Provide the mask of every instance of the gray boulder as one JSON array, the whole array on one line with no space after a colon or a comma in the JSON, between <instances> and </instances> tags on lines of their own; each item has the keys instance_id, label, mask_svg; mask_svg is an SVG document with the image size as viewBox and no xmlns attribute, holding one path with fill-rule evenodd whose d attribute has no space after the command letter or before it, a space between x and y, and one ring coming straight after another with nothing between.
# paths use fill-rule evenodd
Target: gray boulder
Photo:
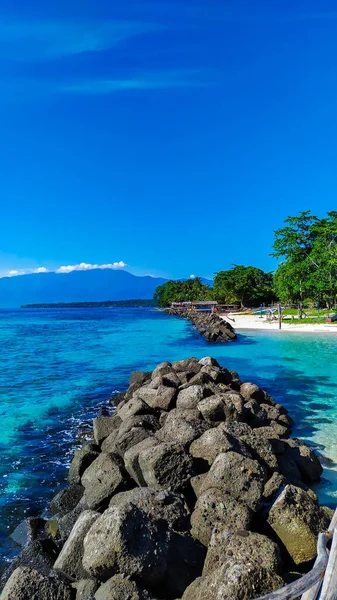
<instances>
[{"instance_id":1,"label":"gray boulder","mask_svg":"<svg viewBox=\"0 0 337 600\"><path fill-rule=\"evenodd\" d=\"M54 569L60 572L73 581L87 578L87 574L84 570L82 565L83 551L83 542L86 534L90 528L100 515L93 511L88 510L83 512L78 519L73 528L69 537L63 547L54 565Z\"/></svg>"},{"instance_id":2,"label":"gray boulder","mask_svg":"<svg viewBox=\"0 0 337 600\"><path fill-rule=\"evenodd\" d=\"M169 531L168 524L161 519L156 519L154 515L150 517L141 506L132 502L114 504L104 512L102 516L95 522L87 534L84 543L84 551L83 564L84 568L92 576L104 581L119 573L126 573L132 577L136 577L141 582L145 584L154 585L160 582L166 573L169 545Z\"/></svg>"},{"instance_id":3,"label":"gray boulder","mask_svg":"<svg viewBox=\"0 0 337 600\"><path fill-rule=\"evenodd\" d=\"M235 452L228 452L219 455L214 462L203 483L202 487L202 491L212 488L216 488L231 495L235 499L240 500L255 512L258 509L262 500L264 485L267 479L266 470L255 460L243 456Z\"/></svg>"},{"instance_id":4,"label":"gray boulder","mask_svg":"<svg viewBox=\"0 0 337 600\"><path fill-rule=\"evenodd\" d=\"M61 517L57 517L58 526L58 530L61 540L64 541L68 538L75 524L81 513L88 509L88 506L84 498L82 498L76 507L71 511L65 515Z\"/></svg>"},{"instance_id":5,"label":"gray boulder","mask_svg":"<svg viewBox=\"0 0 337 600\"><path fill-rule=\"evenodd\" d=\"M63 516L72 510L76 506L83 496L84 490L82 485L73 484L68 487L60 491L52 500L50 505L50 509L52 514L58 514L59 516Z\"/></svg>"},{"instance_id":6,"label":"gray boulder","mask_svg":"<svg viewBox=\"0 0 337 600\"><path fill-rule=\"evenodd\" d=\"M176 418L166 419L165 423L161 430L157 434L158 440L165 442L175 442L184 445L189 444L202 435L206 431L209 429L210 425L205 422L198 419L188 421L176 415Z\"/></svg>"},{"instance_id":7,"label":"gray boulder","mask_svg":"<svg viewBox=\"0 0 337 600\"><path fill-rule=\"evenodd\" d=\"M200 495L196 503L195 508L191 516L191 533L193 537L201 542L204 546L208 546L214 529L218 531L229 530L246 530L250 528L252 517L252 511L244 504L234 499L229 495L218 489L209 489Z\"/></svg>"},{"instance_id":8,"label":"gray boulder","mask_svg":"<svg viewBox=\"0 0 337 600\"><path fill-rule=\"evenodd\" d=\"M296 565L310 561L316 556L317 537L319 532L324 531L329 525L329 516L319 506L316 496L292 485L287 485L278 497L270 509L267 518L267 522L287 550Z\"/></svg>"},{"instance_id":9,"label":"gray boulder","mask_svg":"<svg viewBox=\"0 0 337 600\"><path fill-rule=\"evenodd\" d=\"M179 531L184 531L188 529L188 521L189 513L183 496L166 490L159 491L147 487L143 487L116 494L110 502L110 507L117 506L122 506L133 505L141 509L149 517L165 521L168 526L173 529Z\"/></svg>"},{"instance_id":10,"label":"gray boulder","mask_svg":"<svg viewBox=\"0 0 337 600\"><path fill-rule=\"evenodd\" d=\"M153 596L147 591L140 588L136 582L131 580L127 575L119 574L114 576L99 588L94 597L94 600L155 600Z\"/></svg>"},{"instance_id":11,"label":"gray boulder","mask_svg":"<svg viewBox=\"0 0 337 600\"><path fill-rule=\"evenodd\" d=\"M239 440L225 431L222 425L219 425L218 427L210 429L192 443L190 447L190 452L193 457L204 460L210 465L212 465L217 456L228 451L234 451L251 458L252 456L247 446Z\"/></svg>"},{"instance_id":12,"label":"gray boulder","mask_svg":"<svg viewBox=\"0 0 337 600\"><path fill-rule=\"evenodd\" d=\"M196 409L199 402L204 398L205 392L204 388L199 385L192 385L184 389L179 392L176 404L177 408L182 409Z\"/></svg>"},{"instance_id":13,"label":"gray boulder","mask_svg":"<svg viewBox=\"0 0 337 600\"><path fill-rule=\"evenodd\" d=\"M240 562L245 562L249 563L251 561L262 564L265 569L271 572L280 573L282 567L280 550L277 544L264 535L242 530L236 531L214 531L211 537L203 570L203 577L218 568L229 559L234 559Z\"/></svg>"},{"instance_id":14,"label":"gray boulder","mask_svg":"<svg viewBox=\"0 0 337 600\"><path fill-rule=\"evenodd\" d=\"M195 469L193 459L186 451L184 446L172 442L170 443L163 443L148 449L142 450L139 455L139 465L144 479L149 486L161 489L167 488L173 491L178 491L184 487L191 477L195 475Z\"/></svg>"},{"instance_id":15,"label":"gray boulder","mask_svg":"<svg viewBox=\"0 0 337 600\"><path fill-rule=\"evenodd\" d=\"M1 595L1 600L71 600L73 597L71 588L61 581L57 579L53 579L46 576L33 569L26 567L18 567L12 574L5 586Z\"/></svg>"},{"instance_id":16,"label":"gray boulder","mask_svg":"<svg viewBox=\"0 0 337 600\"><path fill-rule=\"evenodd\" d=\"M82 477L82 483L85 489L84 497L87 504L90 509L95 510L100 509L105 507L114 493L121 491L126 487L126 479L114 455L106 454L102 453L88 468L84 473Z\"/></svg>"},{"instance_id":17,"label":"gray boulder","mask_svg":"<svg viewBox=\"0 0 337 600\"><path fill-rule=\"evenodd\" d=\"M149 407L154 410L163 410L167 411L174 407L176 399L178 393L176 387L167 387L163 385L159 385L158 389L151 389L148 387L144 387L137 391L137 396L146 402Z\"/></svg>"},{"instance_id":18,"label":"gray boulder","mask_svg":"<svg viewBox=\"0 0 337 600\"><path fill-rule=\"evenodd\" d=\"M125 467L131 478L135 481L137 485L141 487L146 485L141 469L139 465L139 455L142 450L148 449L158 445L159 441L153 436L146 438L137 444L133 446L126 451L124 457L124 461Z\"/></svg>"},{"instance_id":19,"label":"gray boulder","mask_svg":"<svg viewBox=\"0 0 337 600\"><path fill-rule=\"evenodd\" d=\"M101 416L94 419L93 424L94 433L94 437L96 444L100 445L111 433L117 429L121 423L121 418L117 415L112 416Z\"/></svg>"},{"instance_id":20,"label":"gray boulder","mask_svg":"<svg viewBox=\"0 0 337 600\"><path fill-rule=\"evenodd\" d=\"M123 458L127 450L128 450L142 441L147 438L153 435L153 432L147 427L134 427L126 433L118 436L114 443L117 453Z\"/></svg>"},{"instance_id":21,"label":"gray boulder","mask_svg":"<svg viewBox=\"0 0 337 600\"><path fill-rule=\"evenodd\" d=\"M313 483L319 481L323 471L320 461L312 449L304 443L296 439L289 439L284 441L286 449L284 456L284 461L294 461L304 482L309 483Z\"/></svg>"},{"instance_id":22,"label":"gray boulder","mask_svg":"<svg viewBox=\"0 0 337 600\"><path fill-rule=\"evenodd\" d=\"M72 587L76 590L76 600L94 600L94 595L99 587L99 582L95 580L91 579L83 579L78 582L74 583Z\"/></svg>"},{"instance_id":23,"label":"gray boulder","mask_svg":"<svg viewBox=\"0 0 337 600\"><path fill-rule=\"evenodd\" d=\"M284 583L283 579L276 574L265 569L263 565L252 561L239 561L233 558L231 558L223 565L206 576L195 580L186 590L181 600L251 600L258 596L266 594L283 587Z\"/></svg>"},{"instance_id":24,"label":"gray boulder","mask_svg":"<svg viewBox=\"0 0 337 600\"><path fill-rule=\"evenodd\" d=\"M154 412L147 403L137 395L135 394L132 398L125 403L121 408L118 408L118 415L123 422L130 417L140 415L150 414ZM156 390L150 390L153 392L156 394ZM138 389L137 394L140 393Z\"/></svg>"},{"instance_id":25,"label":"gray boulder","mask_svg":"<svg viewBox=\"0 0 337 600\"><path fill-rule=\"evenodd\" d=\"M99 449L97 445L91 442L84 445L82 448L75 450L74 456L70 466L68 476L68 480L70 484L78 484L81 482L81 478L84 472L90 465L99 455Z\"/></svg>"}]
</instances>

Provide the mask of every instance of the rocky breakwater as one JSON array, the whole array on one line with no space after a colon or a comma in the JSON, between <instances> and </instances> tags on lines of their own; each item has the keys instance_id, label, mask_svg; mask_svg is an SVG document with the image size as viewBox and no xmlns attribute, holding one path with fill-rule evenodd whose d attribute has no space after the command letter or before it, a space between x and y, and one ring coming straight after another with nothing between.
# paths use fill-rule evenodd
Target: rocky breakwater
<instances>
[{"instance_id":1,"label":"rocky breakwater","mask_svg":"<svg viewBox=\"0 0 337 600\"><path fill-rule=\"evenodd\" d=\"M230 324L222 319L217 315L213 313L205 311L187 310L183 308L169 308L164 311L170 315L188 319L198 331L206 340L208 342L213 343L234 341L237 337L233 328Z\"/></svg>"},{"instance_id":2,"label":"rocky breakwater","mask_svg":"<svg viewBox=\"0 0 337 600\"><path fill-rule=\"evenodd\" d=\"M128 391L120 396L118 406L113 416L99 416L93 423L93 441L76 450L69 472L69 485L54 498L51 504L52 517L48 519L27 519L13 535L26 546L7 571L1 600L150 600L249 600L281 587L291 577L308 569L315 557L317 534L328 526L333 511L320 506L316 495L309 486L320 479L322 469L318 458L306 444L290 437L292 422L286 410L267 393L252 383L242 383L237 373L220 367L216 360L208 357L199 361L194 358L159 365L152 373L133 372Z\"/></svg>"}]
</instances>

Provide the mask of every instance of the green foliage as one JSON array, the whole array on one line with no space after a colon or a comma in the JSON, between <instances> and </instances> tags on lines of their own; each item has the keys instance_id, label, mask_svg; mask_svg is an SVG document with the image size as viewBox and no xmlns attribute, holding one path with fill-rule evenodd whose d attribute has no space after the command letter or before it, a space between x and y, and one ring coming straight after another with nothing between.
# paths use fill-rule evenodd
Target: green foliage
<instances>
[{"instance_id":1,"label":"green foliage","mask_svg":"<svg viewBox=\"0 0 337 600\"><path fill-rule=\"evenodd\" d=\"M169 306L174 302L197 301L212 299L212 290L197 277L186 281L175 281L171 280L160 286L155 290L154 299L159 307L165 307Z\"/></svg>"},{"instance_id":2,"label":"green foliage","mask_svg":"<svg viewBox=\"0 0 337 600\"><path fill-rule=\"evenodd\" d=\"M288 217L285 221L285 227L275 231L274 251L273 256L282 260L275 274L274 279L275 289L281 301L297 302L302 303L305 298L311 298L314 302L324 303L329 307L336 302L337 288L337 211L330 211L322 220L312 214L309 210L294 217Z\"/></svg>"},{"instance_id":3,"label":"green foliage","mask_svg":"<svg viewBox=\"0 0 337 600\"><path fill-rule=\"evenodd\" d=\"M62 308L126 308L149 307L154 307L157 305L153 299L136 299L134 300L122 300L114 301L92 302L82 302L60 303L31 304L21 306L22 309L47 308L55 309Z\"/></svg>"},{"instance_id":4,"label":"green foliage","mask_svg":"<svg viewBox=\"0 0 337 600\"><path fill-rule=\"evenodd\" d=\"M263 303L268 303L272 301L273 295L273 291L272 287L273 279L271 273L266 273L260 269L250 266L249 267L234 265L232 269L218 272L214 280L213 293L214 299L221 303L230 304L239 302L241 306L257 306Z\"/></svg>"}]
</instances>

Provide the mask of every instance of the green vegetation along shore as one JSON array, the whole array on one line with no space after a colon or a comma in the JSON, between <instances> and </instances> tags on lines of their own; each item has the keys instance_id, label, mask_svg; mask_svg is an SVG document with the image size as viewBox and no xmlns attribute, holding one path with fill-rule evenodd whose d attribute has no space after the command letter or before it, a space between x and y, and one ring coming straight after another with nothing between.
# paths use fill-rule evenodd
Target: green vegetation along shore
<instances>
[{"instance_id":1,"label":"green vegetation along shore","mask_svg":"<svg viewBox=\"0 0 337 600\"><path fill-rule=\"evenodd\" d=\"M153 299L136 299L134 300L104 301L102 302L82 302L60 303L31 304L22 305L21 308L24 309L46 308L50 309L65 308L119 308L125 307L127 308L150 307L155 307L157 302Z\"/></svg>"}]
</instances>

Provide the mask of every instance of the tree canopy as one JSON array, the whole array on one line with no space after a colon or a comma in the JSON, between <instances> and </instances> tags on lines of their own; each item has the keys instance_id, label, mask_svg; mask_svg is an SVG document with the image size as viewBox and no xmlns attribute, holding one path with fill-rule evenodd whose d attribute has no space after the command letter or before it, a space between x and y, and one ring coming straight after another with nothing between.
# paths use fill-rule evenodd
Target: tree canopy
<instances>
[{"instance_id":1,"label":"tree canopy","mask_svg":"<svg viewBox=\"0 0 337 600\"><path fill-rule=\"evenodd\" d=\"M154 299L159 307L165 307L169 306L174 302L210 300L212 296L212 291L209 286L203 283L200 278L196 277L196 278L183 281L177 281L171 280L160 286L155 290Z\"/></svg>"},{"instance_id":2,"label":"tree canopy","mask_svg":"<svg viewBox=\"0 0 337 600\"><path fill-rule=\"evenodd\" d=\"M233 265L232 269L216 273L213 289L213 298L219 302L227 304L240 303L241 307L246 306L256 306L262 303L272 302L273 294L272 286L273 282L273 277L271 273L267 273L256 267L251 266Z\"/></svg>"},{"instance_id":3,"label":"tree canopy","mask_svg":"<svg viewBox=\"0 0 337 600\"><path fill-rule=\"evenodd\" d=\"M324 218L320 219L309 211L305 211L296 216L286 218L284 227L275 231L275 237L272 256L281 260L274 277L275 290L280 300L301 303L306 299L310 299L316 302L324 303L329 307L336 302L337 284L337 211L328 212Z\"/></svg>"}]
</instances>

